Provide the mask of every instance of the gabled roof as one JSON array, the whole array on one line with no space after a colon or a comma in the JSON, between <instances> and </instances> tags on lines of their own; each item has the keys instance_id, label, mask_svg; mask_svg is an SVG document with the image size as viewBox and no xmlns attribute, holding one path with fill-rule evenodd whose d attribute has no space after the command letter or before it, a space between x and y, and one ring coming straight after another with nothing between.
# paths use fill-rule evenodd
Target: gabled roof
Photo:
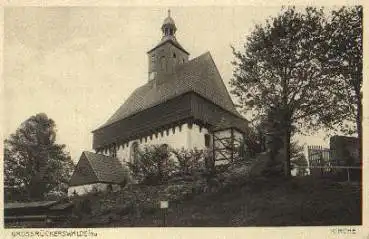
<instances>
[{"instance_id":1,"label":"gabled roof","mask_svg":"<svg viewBox=\"0 0 369 239\"><path fill-rule=\"evenodd\" d=\"M84 151L81 156L79 161L76 166L74 172L70 181L70 186L74 186L95 183L101 182L106 183L113 183L118 184L122 183L127 175L127 173L117 158L94 153L86 151Z\"/></svg>"},{"instance_id":2,"label":"gabled roof","mask_svg":"<svg viewBox=\"0 0 369 239\"><path fill-rule=\"evenodd\" d=\"M106 123L98 129L102 128L147 109L189 92L195 92L206 99L238 117L243 118L237 111L230 97L222 79L212 58L209 52L204 54L184 64L178 66L174 74L166 75L162 75L135 90L118 110L113 115Z\"/></svg>"}]
</instances>

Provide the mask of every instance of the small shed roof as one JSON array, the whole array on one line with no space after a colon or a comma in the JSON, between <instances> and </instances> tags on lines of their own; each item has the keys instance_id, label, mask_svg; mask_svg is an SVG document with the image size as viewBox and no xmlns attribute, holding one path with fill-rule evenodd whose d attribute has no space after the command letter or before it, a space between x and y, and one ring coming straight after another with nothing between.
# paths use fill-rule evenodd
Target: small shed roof
<instances>
[{"instance_id":1,"label":"small shed roof","mask_svg":"<svg viewBox=\"0 0 369 239\"><path fill-rule=\"evenodd\" d=\"M127 171L123 167L117 158L94 153L86 151L84 151L81 156L79 161L76 166L70 182L70 186L73 186L89 184L101 182L106 183L111 183L118 184L122 183L125 179L127 175Z\"/></svg>"},{"instance_id":2,"label":"small shed roof","mask_svg":"<svg viewBox=\"0 0 369 239\"><path fill-rule=\"evenodd\" d=\"M4 209L12 209L29 208L47 207L48 207L57 203L59 201L35 201L31 202L18 202L10 203L6 203L5 202Z\"/></svg>"}]
</instances>

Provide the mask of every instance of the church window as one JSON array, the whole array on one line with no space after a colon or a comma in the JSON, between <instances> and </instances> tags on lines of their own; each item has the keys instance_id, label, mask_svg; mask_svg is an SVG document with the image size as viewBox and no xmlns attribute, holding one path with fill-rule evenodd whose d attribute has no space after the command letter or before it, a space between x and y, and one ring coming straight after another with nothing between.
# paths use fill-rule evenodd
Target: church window
<instances>
[{"instance_id":1,"label":"church window","mask_svg":"<svg viewBox=\"0 0 369 239\"><path fill-rule=\"evenodd\" d=\"M176 58L176 54L174 52L173 54L173 58Z\"/></svg>"},{"instance_id":2,"label":"church window","mask_svg":"<svg viewBox=\"0 0 369 239\"><path fill-rule=\"evenodd\" d=\"M210 145L210 135L209 134L205 134L204 136L205 140L205 147L209 147Z\"/></svg>"},{"instance_id":3,"label":"church window","mask_svg":"<svg viewBox=\"0 0 369 239\"><path fill-rule=\"evenodd\" d=\"M138 159L138 143L136 142L134 142L131 147L131 163L136 163Z\"/></svg>"}]
</instances>

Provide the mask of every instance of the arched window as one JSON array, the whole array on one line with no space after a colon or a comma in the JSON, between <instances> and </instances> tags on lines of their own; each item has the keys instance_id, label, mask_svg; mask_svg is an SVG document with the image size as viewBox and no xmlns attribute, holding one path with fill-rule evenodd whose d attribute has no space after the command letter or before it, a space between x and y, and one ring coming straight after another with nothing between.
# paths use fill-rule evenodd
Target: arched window
<instances>
[{"instance_id":1,"label":"arched window","mask_svg":"<svg viewBox=\"0 0 369 239\"><path fill-rule=\"evenodd\" d=\"M139 151L138 147L138 143L137 142L133 142L135 143L132 143L131 147L130 156L130 162L132 163L136 163L138 159L138 152L139 154L138 149Z\"/></svg>"}]
</instances>

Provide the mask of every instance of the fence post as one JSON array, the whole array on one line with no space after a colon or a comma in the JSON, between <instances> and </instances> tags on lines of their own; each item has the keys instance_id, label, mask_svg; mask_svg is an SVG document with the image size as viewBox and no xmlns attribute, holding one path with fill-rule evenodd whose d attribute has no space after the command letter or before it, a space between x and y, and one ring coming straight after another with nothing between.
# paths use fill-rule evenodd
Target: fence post
<instances>
[{"instance_id":1,"label":"fence post","mask_svg":"<svg viewBox=\"0 0 369 239\"><path fill-rule=\"evenodd\" d=\"M350 177L349 168L347 168L347 181L350 182Z\"/></svg>"}]
</instances>

